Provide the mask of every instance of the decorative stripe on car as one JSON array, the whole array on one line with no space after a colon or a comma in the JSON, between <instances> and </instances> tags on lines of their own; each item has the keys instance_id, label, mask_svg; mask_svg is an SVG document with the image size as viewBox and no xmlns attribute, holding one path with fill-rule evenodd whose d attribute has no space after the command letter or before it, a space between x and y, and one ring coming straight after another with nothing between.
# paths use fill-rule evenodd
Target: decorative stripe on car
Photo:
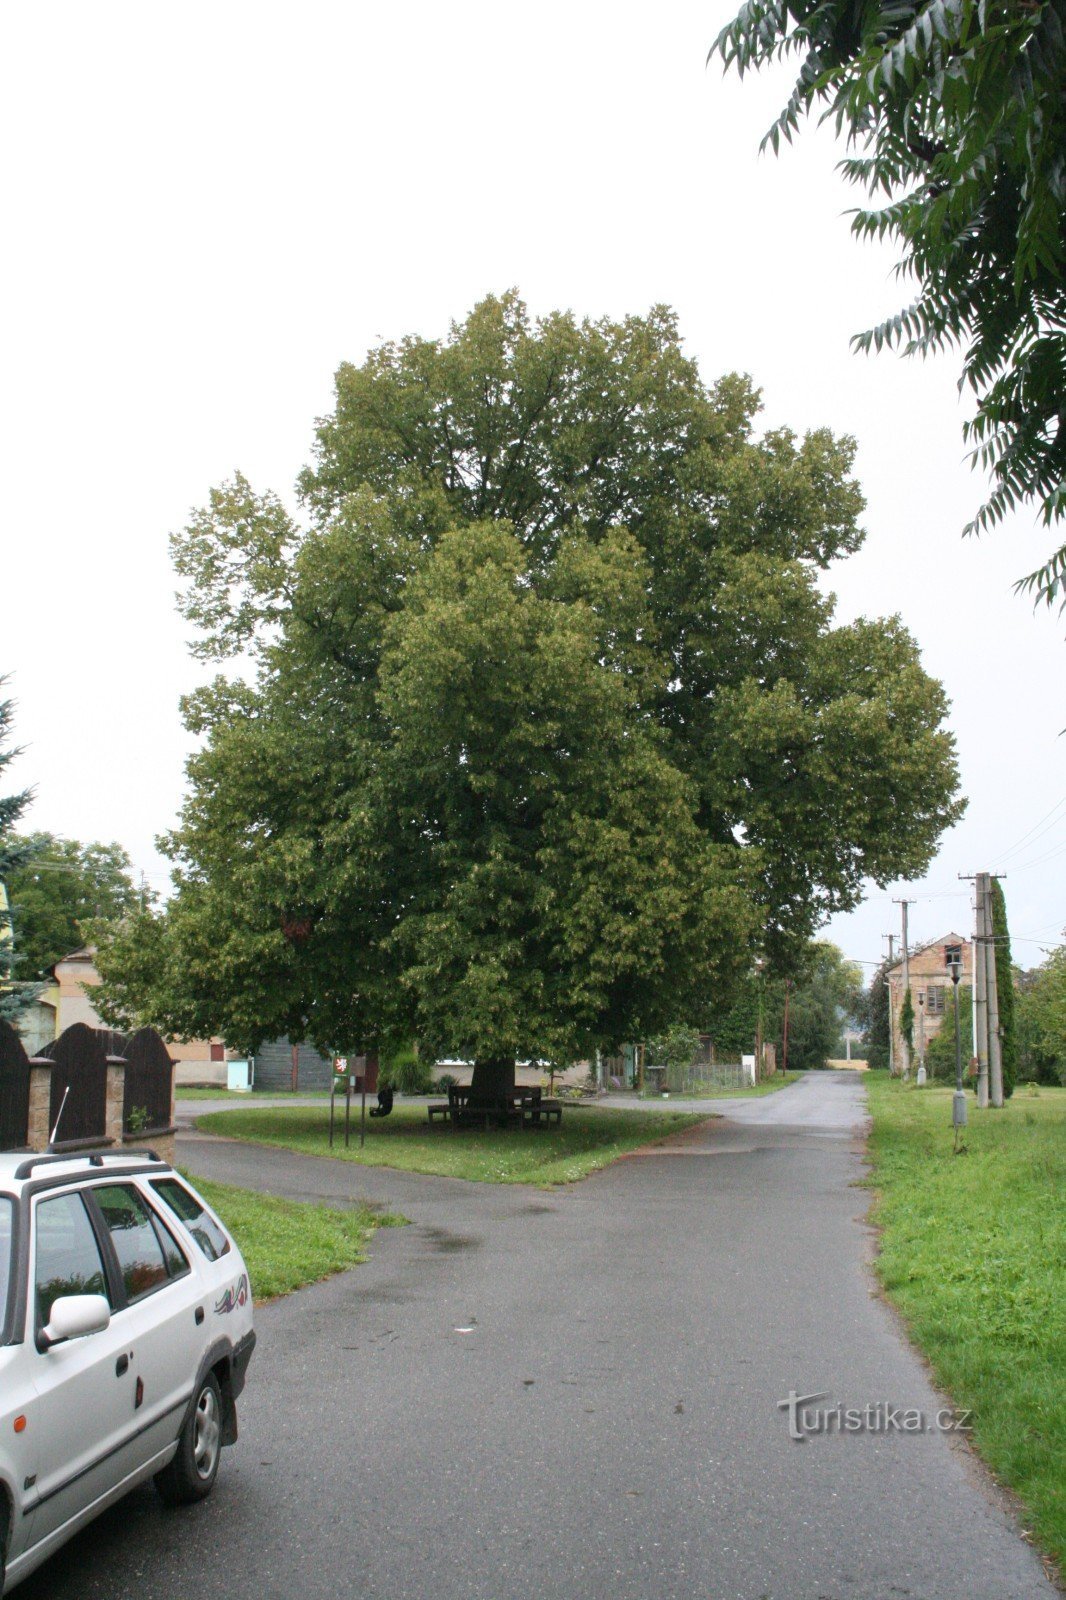
<instances>
[{"instance_id":1,"label":"decorative stripe on car","mask_svg":"<svg viewBox=\"0 0 1066 1600\"><path fill-rule=\"evenodd\" d=\"M229 1286L214 1306L214 1315L227 1315L237 1309L246 1305L249 1297L249 1281L247 1275L242 1273L234 1285Z\"/></svg>"}]
</instances>

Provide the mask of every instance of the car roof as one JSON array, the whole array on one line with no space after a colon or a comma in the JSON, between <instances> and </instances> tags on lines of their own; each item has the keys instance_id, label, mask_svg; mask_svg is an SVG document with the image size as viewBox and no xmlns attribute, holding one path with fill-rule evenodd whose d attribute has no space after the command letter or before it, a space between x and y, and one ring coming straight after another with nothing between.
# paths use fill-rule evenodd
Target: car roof
<instances>
[{"instance_id":1,"label":"car roof","mask_svg":"<svg viewBox=\"0 0 1066 1600\"><path fill-rule=\"evenodd\" d=\"M152 1151L88 1151L75 1153L57 1152L36 1153L24 1151L0 1151L0 1191L17 1194L24 1185L46 1176L53 1181L103 1175L110 1169L119 1168L125 1173L159 1172L170 1168Z\"/></svg>"}]
</instances>

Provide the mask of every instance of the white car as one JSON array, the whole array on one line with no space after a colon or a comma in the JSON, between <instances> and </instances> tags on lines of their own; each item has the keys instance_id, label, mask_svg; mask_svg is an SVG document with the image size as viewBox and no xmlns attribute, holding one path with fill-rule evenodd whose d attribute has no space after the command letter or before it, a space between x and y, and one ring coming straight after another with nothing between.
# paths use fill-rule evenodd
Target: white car
<instances>
[{"instance_id":1,"label":"white car","mask_svg":"<svg viewBox=\"0 0 1066 1600\"><path fill-rule=\"evenodd\" d=\"M0 1157L0 1593L6 1593L99 1512L151 1476L168 1504L189 1503L211 1492L223 1447L237 1438L236 1405L255 1343L249 1278L239 1250L209 1208L181 1176L157 1158L108 1154L34 1156L4 1152Z\"/></svg>"}]
</instances>

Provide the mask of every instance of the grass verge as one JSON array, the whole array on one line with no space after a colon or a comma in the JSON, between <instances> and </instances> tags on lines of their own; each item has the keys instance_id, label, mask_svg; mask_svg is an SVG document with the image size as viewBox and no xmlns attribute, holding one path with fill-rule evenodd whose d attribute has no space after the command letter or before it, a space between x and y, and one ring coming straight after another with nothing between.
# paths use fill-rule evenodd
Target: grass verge
<instances>
[{"instance_id":1,"label":"grass verge","mask_svg":"<svg viewBox=\"0 0 1066 1600\"><path fill-rule=\"evenodd\" d=\"M791 1071L775 1075L773 1079L762 1080L754 1086L749 1085L741 1088L718 1088L709 1086L705 1089L677 1093L669 1092L667 1097L671 1100L682 1101L696 1099L748 1099L762 1097L776 1092L800 1079L804 1074L798 1071ZM662 1095L650 1096L646 1098L663 1099Z\"/></svg>"},{"instance_id":2,"label":"grass verge","mask_svg":"<svg viewBox=\"0 0 1066 1600\"><path fill-rule=\"evenodd\" d=\"M251 1097L250 1092L246 1090L237 1091L228 1089L223 1084L217 1087L207 1086L180 1085L175 1087L175 1096L177 1100L201 1101L224 1100L248 1103ZM301 1098L320 1098L328 1100L329 1090L322 1091L299 1091Z\"/></svg>"},{"instance_id":3,"label":"grass verge","mask_svg":"<svg viewBox=\"0 0 1066 1600\"><path fill-rule=\"evenodd\" d=\"M442 1126L428 1127L425 1105L397 1106L388 1118L368 1120L365 1150L358 1145L358 1116L353 1116L351 1148L344 1150L342 1119L332 1152L328 1145L328 1106L228 1110L199 1117L196 1125L202 1130L319 1156L331 1155L359 1163L482 1182L523 1183L547 1186L578 1180L628 1152L707 1119L699 1114L565 1106L561 1125L533 1130L454 1131Z\"/></svg>"},{"instance_id":4,"label":"grass verge","mask_svg":"<svg viewBox=\"0 0 1066 1600\"><path fill-rule=\"evenodd\" d=\"M873 1218L882 1229L877 1274L931 1364L936 1379L959 1406L972 1410L973 1442L997 1477L1021 1497L1034 1539L1063 1567L1066 1563L1066 1388L1066 1207L1066 1090L1041 1088L1035 1097L1022 1085L1004 1110L979 1112L968 1094L967 1154L953 1157L950 1089L912 1087L871 1072L865 1079L873 1121L870 1144L876 1200Z\"/></svg>"},{"instance_id":5,"label":"grass verge","mask_svg":"<svg viewBox=\"0 0 1066 1600\"><path fill-rule=\"evenodd\" d=\"M254 1297L260 1302L281 1296L362 1262L366 1257L366 1245L376 1227L402 1224L404 1219L361 1205L346 1209L297 1202L191 1176L190 1180L217 1213L236 1240L248 1268Z\"/></svg>"},{"instance_id":6,"label":"grass verge","mask_svg":"<svg viewBox=\"0 0 1066 1600\"><path fill-rule=\"evenodd\" d=\"M230 1090L223 1085L217 1087L177 1085L174 1092L176 1100L213 1100L217 1099L234 1100L247 1099L247 1091L242 1092Z\"/></svg>"}]
</instances>

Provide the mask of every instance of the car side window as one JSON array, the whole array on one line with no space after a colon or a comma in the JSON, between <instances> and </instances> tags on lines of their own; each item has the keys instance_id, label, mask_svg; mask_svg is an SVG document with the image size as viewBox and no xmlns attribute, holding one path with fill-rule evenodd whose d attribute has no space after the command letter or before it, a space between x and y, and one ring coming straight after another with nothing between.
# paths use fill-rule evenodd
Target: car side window
<instances>
[{"instance_id":1,"label":"car side window","mask_svg":"<svg viewBox=\"0 0 1066 1600\"><path fill-rule=\"evenodd\" d=\"M12 1200L6 1196L0 1196L0 1317L4 1316L7 1304L8 1290L10 1279L11 1257L13 1245L13 1219L14 1209Z\"/></svg>"},{"instance_id":2,"label":"car side window","mask_svg":"<svg viewBox=\"0 0 1066 1600\"><path fill-rule=\"evenodd\" d=\"M128 1302L134 1302L169 1281L170 1275L160 1240L145 1202L133 1187L122 1185L93 1187L93 1196L101 1212L117 1256Z\"/></svg>"},{"instance_id":3,"label":"car side window","mask_svg":"<svg viewBox=\"0 0 1066 1600\"><path fill-rule=\"evenodd\" d=\"M38 1331L49 1323L53 1302L64 1295L103 1294L110 1299L100 1250L81 1195L75 1192L38 1201L35 1211L35 1318Z\"/></svg>"},{"instance_id":4,"label":"car side window","mask_svg":"<svg viewBox=\"0 0 1066 1600\"><path fill-rule=\"evenodd\" d=\"M230 1250L230 1241L215 1219L186 1187L175 1179L152 1180L151 1188L188 1229L197 1244L209 1260L215 1261Z\"/></svg>"}]
</instances>

